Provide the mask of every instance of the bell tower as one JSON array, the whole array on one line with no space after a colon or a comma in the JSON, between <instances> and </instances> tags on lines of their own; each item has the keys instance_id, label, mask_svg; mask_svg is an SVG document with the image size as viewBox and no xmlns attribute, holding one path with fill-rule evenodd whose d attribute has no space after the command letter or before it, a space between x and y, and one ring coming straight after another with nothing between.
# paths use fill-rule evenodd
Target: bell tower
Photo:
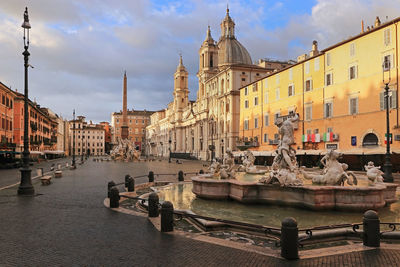
<instances>
[{"instance_id":1,"label":"bell tower","mask_svg":"<svg viewBox=\"0 0 400 267\"><path fill-rule=\"evenodd\" d=\"M183 64L182 56L180 55L179 65L178 66L176 71L174 75L174 90L173 94L174 98L174 103L175 119L180 120L183 109L188 106L189 102L188 97L189 92L188 85L188 73L184 65Z\"/></svg>"},{"instance_id":2,"label":"bell tower","mask_svg":"<svg viewBox=\"0 0 400 267\"><path fill-rule=\"evenodd\" d=\"M208 26L206 37L201 46L199 50L199 71L197 75L199 79L199 87L198 98L201 98L205 96L205 80L212 76L216 74L217 70L218 62L218 47L216 43L212 37L211 34L210 26Z\"/></svg>"}]
</instances>

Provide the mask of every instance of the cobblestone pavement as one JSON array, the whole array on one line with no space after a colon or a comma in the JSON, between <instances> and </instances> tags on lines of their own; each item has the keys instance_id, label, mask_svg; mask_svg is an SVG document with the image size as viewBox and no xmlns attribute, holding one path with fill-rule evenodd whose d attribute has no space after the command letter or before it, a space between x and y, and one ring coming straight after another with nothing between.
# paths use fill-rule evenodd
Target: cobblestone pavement
<instances>
[{"instance_id":1,"label":"cobblestone pavement","mask_svg":"<svg viewBox=\"0 0 400 267\"><path fill-rule=\"evenodd\" d=\"M12 169L0 169L0 188L13 184L20 182L20 176L21 178L20 169L18 168L14 168ZM71 163L71 158L69 158L65 157L65 158L54 159L54 160L43 161L39 163L34 162L32 166L29 167L32 169L32 177L36 176L36 169L39 168L43 168L45 172L49 171L51 167L52 163L53 164L57 165L57 163L60 163L65 165L66 162Z\"/></svg>"},{"instance_id":2,"label":"cobblestone pavement","mask_svg":"<svg viewBox=\"0 0 400 267\"><path fill-rule=\"evenodd\" d=\"M38 180L33 181L37 195L33 197L16 197L16 187L0 191L0 266L387 266L397 266L400 261L400 251L384 249L350 253L332 256L307 259L291 262L255 253L193 240L181 236L159 233L146 218L133 216L115 212L104 207L103 202L106 195L106 184L111 178L117 182L123 181L124 175L128 173L134 176L145 174L150 170L159 170L156 172L176 173L181 169L185 171L192 171L202 167L202 163L194 162L179 164L163 162L135 163L94 162L90 160L73 171L65 170L61 179L53 179L51 186L41 186ZM138 179L137 183L144 182L148 178ZM177 179L172 175L170 179Z\"/></svg>"}]
</instances>

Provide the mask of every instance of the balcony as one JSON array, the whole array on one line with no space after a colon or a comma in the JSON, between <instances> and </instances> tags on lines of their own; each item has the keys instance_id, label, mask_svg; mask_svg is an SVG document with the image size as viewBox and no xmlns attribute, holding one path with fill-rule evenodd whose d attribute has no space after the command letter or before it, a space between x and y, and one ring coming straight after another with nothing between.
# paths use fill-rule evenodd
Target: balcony
<instances>
[{"instance_id":1,"label":"balcony","mask_svg":"<svg viewBox=\"0 0 400 267\"><path fill-rule=\"evenodd\" d=\"M236 146L237 146L238 149L242 151L249 149L247 148L259 147L259 143L258 140L253 140L252 138L249 140L243 140L239 139Z\"/></svg>"}]
</instances>

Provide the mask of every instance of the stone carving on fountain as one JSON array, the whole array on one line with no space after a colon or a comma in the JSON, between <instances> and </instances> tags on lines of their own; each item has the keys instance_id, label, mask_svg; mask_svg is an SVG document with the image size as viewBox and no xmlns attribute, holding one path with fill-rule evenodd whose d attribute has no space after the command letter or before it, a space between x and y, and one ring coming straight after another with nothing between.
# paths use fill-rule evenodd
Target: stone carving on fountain
<instances>
[{"instance_id":1,"label":"stone carving on fountain","mask_svg":"<svg viewBox=\"0 0 400 267\"><path fill-rule=\"evenodd\" d=\"M235 165L234 160L234 155L228 148L224 156L222 164L216 160L214 159L212 163L208 169L209 173L201 175L203 177L219 177L222 179L235 179L235 171L233 170Z\"/></svg>"},{"instance_id":2,"label":"stone carving on fountain","mask_svg":"<svg viewBox=\"0 0 400 267\"><path fill-rule=\"evenodd\" d=\"M296 159L296 150L291 147L294 143L294 125L298 120L299 118L297 114L292 112L288 118L284 121L281 119L275 123L279 128L280 140L272 166L271 170L268 176L261 178L259 182L269 184L279 184L282 186L299 186L303 184L302 180L297 177L299 173L297 164Z\"/></svg>"},{"instance_id":3,"label":"stone carving on fountain","mask_svg":"<svg viewBox=\"0 0 400 267\"><path fill-rule=\"evenodd\" d=\"M346 181L348 185L357 185L357 179L353 172L349 171L346 172L348 165L344 163L340 163L338 160L343 154L333 150L330 150L321 160L321 162L324 167L322 174L310 174L304 171L304 166L300 170L303 175L305 179L312 179L313 184L332 185L343 185Z\"/></svg>"},{"instance_id":4,"label":"stone carving on fountain","mask_svg":"<svg viewBox=\"0 0 400 267\"><path fill-rule=\"evenodd\" d=\"M227 148L226 152L223 159L223 164L221 167L220 173L221 179L234 179L235 177L235 172L233 169L235 165L234 159L234 155L233 154L229 148Z\"/></svg>"},{"instance_id":5,"label":"stone carving on fountain","mask_svg":"<svg viewBox=\"0 0 400 267\"><path fill-rule=\"evenodd\" d=\"M242 157L242 165L239 166L237 170L238 171L243 171L249 174L264 174L268 171L264 170L258 170L256 166L254 165L255 159L255 158L253 154L250 150L247 150L244 157Z\"/></svg>"},{"instance_id":6,"label":"stone carving on fountain","mask_svg":"<svg viewBox=\"0 0 400 267\"><path fill-rule=\"evenodd\" d=\"M384 183L382 175L384 173L379 169L382 167L378 166L374 166L374 162L370 161L369 161L367 165L364 166L365 170L366 170L366 174L369 181L369 185L373 185L376 183Z\"/></svg>"},{"instance_id":7,"label":"stone carving on fountain","mask_svg":"<svg viewBox=\"0 0 400 267\"><path fill-rule=\"evenodd\" d=\"M110 152L111 158L115 160L132 161L139 161L140 159L140 151L135 150L135 143L128 139L118 140L118 145Z\"/></svg>"}]
</instances>

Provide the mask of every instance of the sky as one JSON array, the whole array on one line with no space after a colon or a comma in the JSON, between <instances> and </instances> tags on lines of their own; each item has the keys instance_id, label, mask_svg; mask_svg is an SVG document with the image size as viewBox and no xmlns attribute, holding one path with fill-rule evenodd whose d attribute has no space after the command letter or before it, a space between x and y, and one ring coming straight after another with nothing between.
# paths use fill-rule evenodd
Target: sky
<instances>
[{"instance_id":1,"label":"sky","mask_svg":"<svg viewBox=\"0 0 400 267\"><path fill-rule=\"evenodd\" d=\"M97 0L0 0L0 82L22 93L24 87L23 46L23 31L21 27L25 6L29 8L30 30L30 64L35 68L29 68L29 98L70 120L74 108L76 113L96 122L111 120L111 113L122 109L123 72L127 71L128 83L128 109L163 110L172 99L173 76L179 61L179 53L183 55L183 61L189 73L189 99L195 100L198 87L197 73L198 69L198 51L206 35L207 26L210 25L213 38L218 41L220 34L220 24L226 13L227 0L115 0L111 1ZM376 15L384 22L400 16L400 0L289 0L285 1L259 0L229 0L230 14L236 24L236 37L248 50L254 62L261 58L288 60L310 51L313 40L317 40L320 50L360 33L362 19L365 25L373 25Z\"/></svg>"}]
</instances>

